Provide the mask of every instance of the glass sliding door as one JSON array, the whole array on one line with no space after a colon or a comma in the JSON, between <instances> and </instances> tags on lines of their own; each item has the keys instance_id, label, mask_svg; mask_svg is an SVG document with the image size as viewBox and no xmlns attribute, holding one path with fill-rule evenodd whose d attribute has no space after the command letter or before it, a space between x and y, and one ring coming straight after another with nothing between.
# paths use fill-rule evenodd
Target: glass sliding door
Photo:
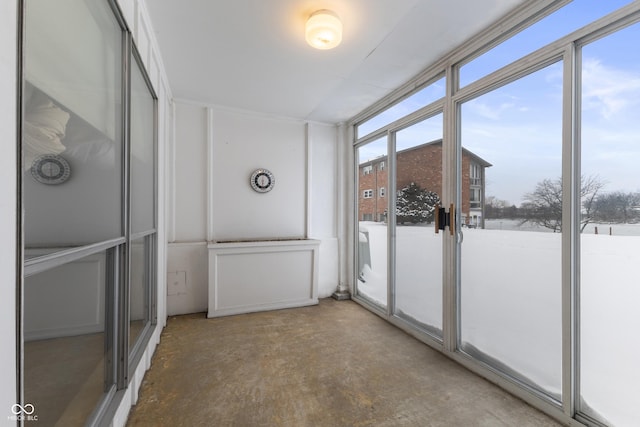
<instances>
[{"instance_id":1,"label":"glass sliding door","mask_svg":"<svg viewBox=\"0 0 640 427\"><path fill-rule=\"evenodd\" d=\"M356 150L356 157L358 164L358 198L357 283L356 294L368 301L383 308L387 308L388 258L388 229L387 225L388 209L388 177L387 138L385 137L361 146Z\"/></svg>"},{"instance_id":2,"label":"glass sliding door","mask_svg":"<svg viewBox=\"0 0 640 427\"><path fill-rule=\"evenodd\" d=\"M565 231L562 218L562 63L556 63L462 104L460 108L462 149L459 155L459 213L464 237L460 251L460 325L459 348L473 357L539 391L559 400L561 396L561 352L562 348L561 289L561 233Z\"/></svg>"},{"instance_id":3,"label":"glass sliding door","mask_svg":"<svg viewBox=\"0 0 640 427\"><path fill-rule=\"evenodd\" d=\"M155 319L156 256L157 169L156 140L156 99L137 54L125 55L132 40L121 25L114 2L99 0L68 0L62 1L26 0L24 18L24 96L22 100L22 189L24 245L23 349L24 367L21 373L24 384L24 400L17 403L33 405L38 426L102 425L111 405L116 405L117 389L128 387L129 372L135 369L149 338Z\"/></svg>"},{"instance_id":4,"label":"glass sliding door","mask_svg":"<svg viewBox=\"0 0 640 427\"><path fill-rule=\"evenodd\" d=\"M69 426L84 425L103 397L115 385L115 374L113 362L114 343L109 323L113 318L109 309L114 287L114 278L111 251L102 251L29 276L25 278L25 292L24 395L25 401L34 406L34 414L38 416L38 425L65 425Z\"/></svg>"},{"instance_id":5,"label":"glass sliding door","mask_svg":"<svg viewBox=\"0 0 640 427\"><path fill-rule=\"evenodd\" d=\"M69 0L65 1L25 0L24 42L22 170L24 251L25 257L23 310L24 404L32 404L39 426L84 425L93 421L115 393L117 378L115 363L115 304L120 252L125 243L123 190L125 179L123 125L123 31L108 2L100 0Z\"/></svg>"},{"instance_id":6,"label":"glass sliding door","mask_svg":"<svg viewBox=\"0 0 640 427\"><path fill-rule=\"evenodd\" d=\"M598 183L597 192L582 192L580 200L581 222L579 241L579 310L580 321L579 408L586 415L612 426L640 426L640 415L636 409L640 398L640 340L637 335L640 325L640 291L637 267L640 263L640 123L640 51L630 48L629 41L640 39L640 23L583 46L581 57L581 175L590 181Z\"/></svg>"},{"instance_id":7,"label":"glass sliding door","mask_svg":"<svg viewBox=\"0 0 640 427\"><path fill-rule=\"evenodd\" d=\"M155 239L156 171L155 166L156 162L155 113L156 104L154 96L137 57L134 51L131 66L130 138L130 262L129 315L129 350L131 355L136 349L136 341L143 336L144 329L153 321L152 308L152 287L155 268L155 255L154 245Z\"/></svg>"},{"instance_id":8,"label":"glass sliding door","mask_svg":"<svg viewBox=\"0 0 640 427\"><path fill-rule=\"evenodd\" d=\"M442 140L443 124L442 113L397 132L395 136L396 154L395 187L395 303L394 314L430 334L442 338L442 236L435 233L434 222L434 214L439 203L442 189Z\"/></svg>"},{"instance_id":9,"label":"glass sliding door","mask_svg":"<svg viewBox=\"0 0 640 427\"><path fill-rule=\"evenodd\" d=\"M124 236L122 221L122 160L123 148L121 118L122 110L122 31L106 2L75 0L56 2L44 0L26 0L25 5L25 78L23 149L23 169L25 246L30 247L65 248L84 245ZM74 29L74 22L84 22L81 37Z\"/></svg>"}]
</instances>

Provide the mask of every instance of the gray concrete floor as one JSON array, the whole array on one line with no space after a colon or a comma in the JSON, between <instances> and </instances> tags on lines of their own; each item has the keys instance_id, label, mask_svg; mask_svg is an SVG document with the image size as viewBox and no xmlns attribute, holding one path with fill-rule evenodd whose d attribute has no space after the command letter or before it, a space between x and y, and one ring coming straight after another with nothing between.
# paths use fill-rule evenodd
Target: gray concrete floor
<instances>
[{"instance_id":1,"label":"gray concrete floor","mask_svg":"<svg viewBox=\"0 0 640 427\"><path fill-rule=\"evenodd\" d=\"M318 306L209 319L203 314L172 317L168 322L140 391L139 401L130 414L128 426L296 426L421 426L559 426L551 418L474 374L351 301L325 299Z\"/></svg>"}]
</instances>

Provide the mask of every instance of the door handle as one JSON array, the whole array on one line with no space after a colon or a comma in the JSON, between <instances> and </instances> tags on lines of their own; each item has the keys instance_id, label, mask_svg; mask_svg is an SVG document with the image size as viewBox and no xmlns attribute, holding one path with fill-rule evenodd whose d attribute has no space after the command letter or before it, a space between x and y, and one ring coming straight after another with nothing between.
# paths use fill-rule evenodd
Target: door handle
<instances>
[{"instance_id":1,"label":"door handle","mask_svg":"<svg viewBox=\"0 0 640 427\"><path fill-rule=\"evenodd\" d=\"M445 208L440 207L440 205L436 205L435 214L435 233L438 234L440 229L444 231L448 225L450 231L450 235L453 236L454 235L455 221L455 205L451 202L449 212L447 213Z\"/></svg>"},{"instance_id":2,"label":"door handle","mask_svg":"<svg viewBox=\"0 0 640 427\"><path fill-rule=\"evenodd\" d=\"M449 223L450 235L452 236L454 235L455 221L455 206L452 202L450 205L449 218Z\"/></svg>"}]
</instances>

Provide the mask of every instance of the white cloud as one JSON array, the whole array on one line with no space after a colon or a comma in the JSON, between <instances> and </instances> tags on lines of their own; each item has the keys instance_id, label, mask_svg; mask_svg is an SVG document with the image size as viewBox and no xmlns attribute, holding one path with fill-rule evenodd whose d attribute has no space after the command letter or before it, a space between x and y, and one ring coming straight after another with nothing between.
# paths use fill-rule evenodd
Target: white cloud
<instances>
[{"instance_id":1,"label":"white cloud","mask_svg":"<svg viewBox=\"0 0 640 427\"><path fill-rule=\"evenodd\" d=\"M510 110L516 107L516 104L513 102L504 102L497 105L491 105L481 102L477 100L473 100L466 104L475 114L483 118L494 120L500 120L502 116L505 111Z\"/></svg>"},{"instance_id":2,"label":"white cloud","mask_svg":"<svg viewBox=\"0 0 640 427\"><path fill-rule=\"evenodd\" d=\"M640 74L604 65L600 60L593 58L586 58L583 63L582 75L583 95L583 110L596 110L603 119L610 120L624 112L631 106L638 105L640 97Z\"/></svg>"}]
</instances>

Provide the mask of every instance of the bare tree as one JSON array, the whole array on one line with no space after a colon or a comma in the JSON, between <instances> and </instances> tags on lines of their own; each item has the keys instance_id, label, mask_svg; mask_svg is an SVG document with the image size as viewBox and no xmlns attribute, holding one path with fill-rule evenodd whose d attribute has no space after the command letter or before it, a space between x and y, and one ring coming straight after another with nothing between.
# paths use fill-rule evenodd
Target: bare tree
<instances>
[{"instance_id":1,"label":"bare tree","mask_svg":"<svg viewBox=\"0 0 640 427\"><path fill-rule=\"evenodd\" d=\"M627 193L619 191L603 194L597 197L594 202L596 206L596 221L615 223L636 223L640 218L640 212L637 210L640 205L640 193L636 192L631 192Z\"/></svg>"},{"instance_id":2,"label":"bare tree","mask_svg":"<svg viewBox=\"0 0 640 427\"><path fill-rule=\"evenodd\" d=\"M525 214L525 218L521 224L528 222L539 225L557 232L562 232L562 178L554 180L546 179L537 184L535 190L531 193L525 194L525 201L522 205L522 209ZM595 202L600 190L604 187L605 183L597 176L581 177L581 189L580 193L581 201L581 226L580 231L582 232L587 225L594 220L598 206Z\"/></svg>"}]
</instances>

